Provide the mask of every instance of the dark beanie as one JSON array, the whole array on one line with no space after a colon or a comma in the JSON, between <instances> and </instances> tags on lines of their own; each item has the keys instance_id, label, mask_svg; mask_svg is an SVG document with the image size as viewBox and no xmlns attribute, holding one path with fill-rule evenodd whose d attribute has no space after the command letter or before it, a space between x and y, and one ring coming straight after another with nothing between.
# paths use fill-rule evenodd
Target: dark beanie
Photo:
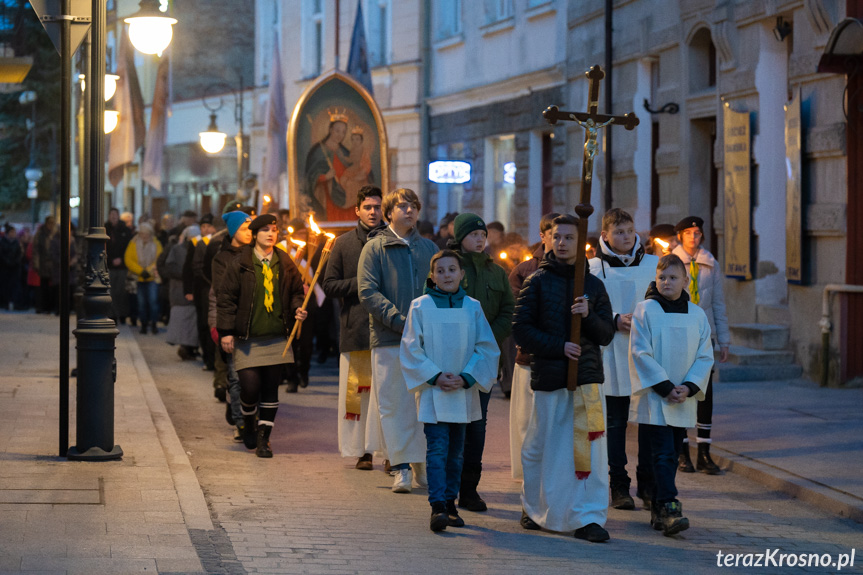
<instances>
[{"instance_id":1,"label":"dark beanie","mask_svg":"<svg viewBox=\"0 0 863 575\"><path fill-rule=\"evenodd\" d=\"M674 232L678 234L685 230L693 227L697 227L703 233L703 228L704 220L697 216L689 216L684 218L677 223L674 228Z\"/></svg>"},{"instance_id":2,"label":"dark beanie","mask_svg":"<svg viewBox=\"0 0 863 575\"><path fill-rule=\"evenodd\" d=\"M472 232L478 230L482 230L487 232L487 228L483 220L478 215L471 213L461 213L454 219L454 238L457 244L461 244L465 237Z\"/></svg>"},{"instance_id":3,"label":"dark beanie","mask_svg":"<svg viewBox=\"0 0 863 575\"><path fill-rule=\"evenodd\" d=\"M200 225L208 224L212 225L214 222L214 218L212 214L211 213L207 213L202 216L200 220Z\"/></svg>"}]
</instances>

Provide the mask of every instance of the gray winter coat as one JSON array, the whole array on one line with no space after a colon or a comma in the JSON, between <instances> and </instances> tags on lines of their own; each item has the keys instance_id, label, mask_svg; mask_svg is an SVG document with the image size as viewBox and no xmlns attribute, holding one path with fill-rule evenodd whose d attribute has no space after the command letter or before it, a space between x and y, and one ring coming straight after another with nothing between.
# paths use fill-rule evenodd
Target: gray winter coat
<instances>
[{"instance_id":1,"label":"gray winter coat","mask_svg":"<svg viewBox=\"0 0 863 575\"><path fill-rule=\"evenodd\" d=\"M183 306L192 305L194 302L186 300L183 288L183 267L187 252L190 248L194 249L190 241L184 241L171 246L165 262L164 270L167 277L162 279L169 279L169 300L171 306Z\"/></svg>"},{"instance_id":2,"label":"gray winter coat","mask_svg":"<svg viewBox=\"0 0 863 575\"><path fill-rule=\"evenodd\" d=\"M360 303L358 292L358 265L363 246L368 242L368 232L359 222L356 228L343 234L337 238L327 261L326 272L322 285L323 290L328 298L341 298L340 327L340 352L344 353L369 349L369 313Z\"/></svg>"},{"instance_id":3,"label":"gray winter coat","mask_svg":"<svg viewBox=\"0 0 863 575\"><path fill-rule=\"evenodd\" d=\"M399 345L407 314L412 300L423 295L425 280L428 276L431 257L439 250L431 240L420 237L415 228L407 238L408 244L400 240L389 227L371 234L360 255L358 275L359 301L370 315L370 348Z\"/></svg>"}]
</instances>

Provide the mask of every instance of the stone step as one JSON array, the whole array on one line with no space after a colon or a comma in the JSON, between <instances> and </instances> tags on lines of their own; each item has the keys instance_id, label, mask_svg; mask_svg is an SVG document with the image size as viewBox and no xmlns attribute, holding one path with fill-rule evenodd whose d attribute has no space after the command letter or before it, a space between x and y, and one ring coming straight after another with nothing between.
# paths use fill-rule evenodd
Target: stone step
<instances>
[{"instance_id":1,"label":"stone step","mask_svg":"<svg viewBox=\"0 0 863 575\"><path fill-rule=\"evenodd\" d=\"M789 344L790 330L789 326L751 323L749 324L739 324L730 326L733 344L753 348L759 350L786 350Z\"/></svg>"},{"instance_id":2,"label":"stone step","mask_svg":"<svg viewBox=\"0 0 863 575\"><path fill-rule=\"evenodd\" d=\"M777 351L770 351L753 349L748 347L732 345L729 350L729 364L742 366L747 365L789 365L794 363L794 355L792 351L783 350Z\"/></svg>"},{"instance_id":3,"label":"stone step","mask_svg":"<svg viewBox=\"0 0 863 575\"><path fill-rule=\"evenodd\" d=\"M728 363L722 364L717 364L717 382L724 382L772 381L781 380L799 379L802 374L802 367L793 364L787 365L736 365Z\"/></svg>"},{"instance_id":4,"label":"stone step","mask_svg":"<svg viewBox=\"0 0 863 575\"><path fill-rule=\"evenodd\" d=\"M768 325L775 325L790 326L791 322L791 317L790 308L786 305L758 305L756 308L756 318L758 323Z\"/></svg>"}]
</instances>

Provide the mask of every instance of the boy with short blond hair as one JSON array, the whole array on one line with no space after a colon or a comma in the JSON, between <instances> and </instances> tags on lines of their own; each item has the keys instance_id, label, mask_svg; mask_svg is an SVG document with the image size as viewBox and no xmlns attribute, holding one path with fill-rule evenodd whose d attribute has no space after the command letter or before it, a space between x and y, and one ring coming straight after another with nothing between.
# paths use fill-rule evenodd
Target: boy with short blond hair
<instances>
[{"instance_id":1,"label":"boy with short blond hair","mask_svg":"<svg viewBox=\"0 0 863 575\"><path fill-rule=\"evenodd\" d=\"M658 256L646 255L634 227L634 220L629 213L619 208L614 208L607 211L602 220L603 225L596 256L589 261L590 271L604 282L614 314L615 334L611 344L603 349L603 368L606 376L605 393L607 420L609 478L612 506L618 509L634 509L635 505L630 493L630 478L627 473L626 436L631 390L628 362L631 316L636 304L642 300L649 284L654 279ZM639 457L636 473L638 495L648 507L652 488L652 474L643 432L639 429Z\"/></svg>"},{"instance_id":2,"label":"boy with short blond hair","mask_svg":"<svg viewBox=\"0 0 863 575\"><path fill-rule=\"evenodd\" d=\"M675 482L677 467L677 438L696 423L696 401L704 399L713 363L713 351L711 343L711 327L703 310L691 301L684 288L688 280L686 268L678 256L671 254L660 259L656 269L656 279L648 288L645 300L637 304L632 319L629 366L632 384L632 404L631 419L643 428L650 451L655 485L651 505L651 526L669 536L689 528L688 518L683 517Z\"/></svg>"}]
</instances>

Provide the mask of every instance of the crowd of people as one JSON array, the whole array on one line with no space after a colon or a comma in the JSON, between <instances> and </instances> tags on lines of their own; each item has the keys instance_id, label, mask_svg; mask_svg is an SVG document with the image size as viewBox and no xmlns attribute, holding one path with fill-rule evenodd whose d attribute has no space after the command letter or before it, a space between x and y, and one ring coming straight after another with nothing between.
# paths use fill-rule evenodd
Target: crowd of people
<instances>
[{"instance_id":1,"label":"crowd of people","mask_svg":"<svg viewBox=\"0 0 863 575\"><path fill-rule=\"evenodd\" d=\"M730 341L718 263L702 245L704 220L692 215L673 225L656 225L642 243L631 215L616 207L603 215L601 235L578 247L578 219L557 213L543 215L535 246L472 213L447 214L437 228L420 218L421 202L411 189L398 189L384 196L379 188L364 185L356 194L356 226L331 241L286 211L262 215L236 201L228 204L219 218L185 211L177 224L168 216L153 224L112 209L106 222L108 263L115 321L139 328L142 335L158 333L160 321L167 325L166 340L184 362L200 358L204 370L212 371L214 396L222 402L234 439L263 458L273 457L270 441L279 404L279 386L291 394L307 386L316 346L318 363L339 355L338 440L340 455L356 459L356 470L373 470L376 457L392 480L393 493L409 493L416 487L428 489L432 531L465 525L458 509L481 513L489 509L480 492L489 400L495 383L510 400L511 475L523 482L521 527L574 533L575 537L596 543L610 539L605 527L608 508L635 510L627 469L626 434L629 422L638 424L636 495L650 512L650 526L670 536L688 528L675 485L676 471L721 474L710 456L714 347L726 362ZM0 304L56 313L59 249L53 218L48 218L33 237L7 226L0 240ZM574 293L579 248L587 251L583 292ZM696 428L697 458L693 466L686 430ZM580 341L571 341L572 316L580 317ZM578 385L567 385L574 368Z\"/></svg>"}]
</instances>

